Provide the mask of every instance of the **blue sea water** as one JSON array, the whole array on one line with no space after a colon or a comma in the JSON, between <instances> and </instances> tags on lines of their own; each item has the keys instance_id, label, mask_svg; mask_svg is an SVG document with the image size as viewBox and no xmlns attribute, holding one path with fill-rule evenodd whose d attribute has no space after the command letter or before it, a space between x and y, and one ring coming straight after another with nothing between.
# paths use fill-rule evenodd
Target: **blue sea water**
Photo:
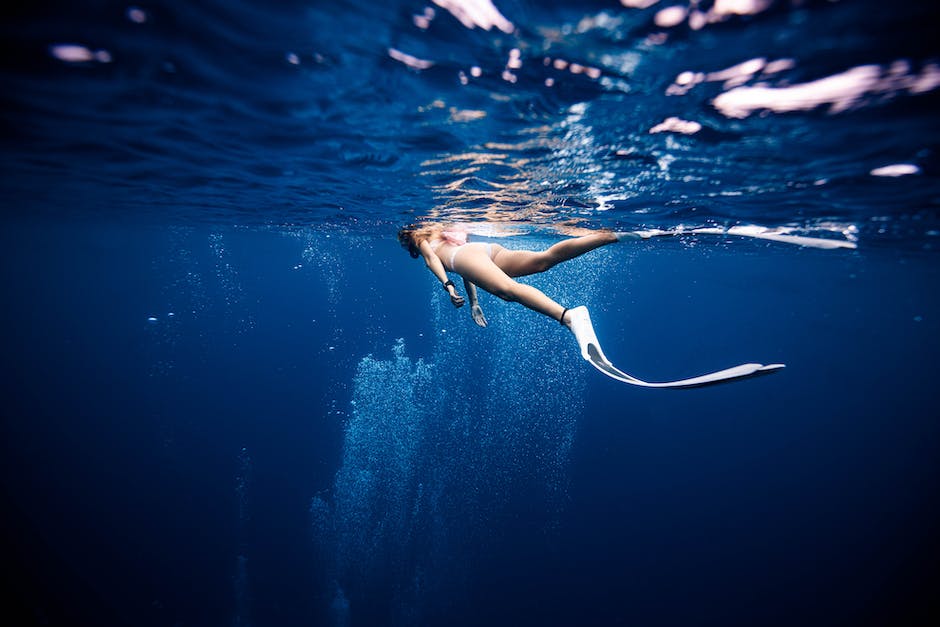
<instances>
[{"instance_id":1,"label":"blue sea water","mask_svg":"<svg viewBox=\"0 0 940 627\"><path fill-rule=\"evenodd\" d=\"M939 14L933 2L730 0L557 0L119 2L89 1L4 8L0 49L0 191L4 408L0 480L8 615L27 625L925 625L937 621L940 434L935 357L939 349L940 51L933 35ZM567 306L588 305L607 356L626 371L649 380L675 379L754 360L788 364L774 375L691 391L644 390L609 379L583 361L569 332L521 307L481 294L489 326L481 330L396 243L397 228L426 220L453 223L509 248L545 248L576 228L663 229L754 224L855 243L856 249L823 250L758 239L703 235L617 243L525 280Z\"/></svg>"}]
</instances>

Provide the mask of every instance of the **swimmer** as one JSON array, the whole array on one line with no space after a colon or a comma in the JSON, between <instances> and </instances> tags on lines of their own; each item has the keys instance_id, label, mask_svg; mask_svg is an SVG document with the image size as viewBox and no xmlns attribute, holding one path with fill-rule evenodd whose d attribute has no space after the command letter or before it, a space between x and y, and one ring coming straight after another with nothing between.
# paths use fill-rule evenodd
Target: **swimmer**
<instances>
[{"instance_id":1,"label":"swimmer","mask_svg":"<svg viewBox=\"0 0 940 627\"><path fill-rule=\"evenodd\" d=\"M582 357L606 376L628 384L651 388L686 388L703 386L773 373L784 368L784 364L747 363L691 378L655 383L644 381L617 368L607 359L598 341L587 307L581 306L568 309L534 287L517 282L516 278L543 272L561 263L575 258L597 248L623 240L639 240L662 236L691 235L735 235L825 249L840 248L855 248L855 241L806 237L794 234L792 228L781 227L773 229L756 226L737 226L726 229L711 227L665 230L656 229L627 232L602 231L563 240L542 251L510 250L496 243L469 242L467 232L429 224L406 227L398 232L399 243L415 258L422 257L427 267L440 282L455 307L462 307L466 302L447 275L448 271L461 276L470 304L471 318L481 327L488 326L476 293L478 287L506 301L517 302L530 309L557 321L572 332L578 342Z\"/></svg>"}]
</instances>

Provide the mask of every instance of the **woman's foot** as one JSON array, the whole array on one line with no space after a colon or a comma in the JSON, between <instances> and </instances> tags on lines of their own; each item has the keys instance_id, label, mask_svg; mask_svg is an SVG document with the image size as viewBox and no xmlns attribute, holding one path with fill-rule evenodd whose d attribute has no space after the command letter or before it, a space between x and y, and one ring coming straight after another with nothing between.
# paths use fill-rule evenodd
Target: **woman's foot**
<instances>
[{"instance_id":1,"label":"woman's foot","mask_svg":"<svg viewBox=\"0 0 940 627\"><path fill-rule=\"evenodd\" d=\"M566 326L571 330L579 344L583 358L593 362L597 367L598 363L609 365L601 350L586 306L579 306L566 311L564 317L567 322Z\"/></svg>"},{"instance_id":2,"label":"woman's foot","mask_svg":"<svg viewBox=\"0 0 940 627\"><path fill-rule=\"evenodd\" d=\"M574 332L575 326L585 319L589 320L586 324L591 325L588 312L587 307L582 305L577 307L564 309L563 313L559 318L559 322L565 327Z\"/></svg>"}]
</instances>

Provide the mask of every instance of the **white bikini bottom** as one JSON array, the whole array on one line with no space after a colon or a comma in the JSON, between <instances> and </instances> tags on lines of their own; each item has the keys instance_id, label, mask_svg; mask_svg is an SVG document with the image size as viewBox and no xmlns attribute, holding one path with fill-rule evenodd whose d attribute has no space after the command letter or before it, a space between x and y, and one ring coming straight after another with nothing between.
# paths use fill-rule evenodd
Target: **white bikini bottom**
<instances>
[{"instance_id":1,"label":"white bikini bottom","mask_svg":"<svg viewBox=\"0 0 940 627\"><path fill-rule=\"evenodd\" d=\"M456 272L455 262L458 254L463 250L470 247L485 247L486 252L490 259L493 259L495 251L492 243L482 243L479 242L475 243L470 243L455 247L450 257L449 269L453 272Z\"/></svg>"}]
</instances>

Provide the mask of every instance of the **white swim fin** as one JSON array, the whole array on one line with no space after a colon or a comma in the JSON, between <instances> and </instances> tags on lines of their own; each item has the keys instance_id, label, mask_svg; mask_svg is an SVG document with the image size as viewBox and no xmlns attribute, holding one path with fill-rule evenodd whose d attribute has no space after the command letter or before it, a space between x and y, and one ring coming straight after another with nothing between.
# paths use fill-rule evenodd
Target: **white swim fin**
<instances>
[{"instance_id":1,"label":"white swim fin","mask_svg":"<svg viewBox=\"0 0 940 627\"><path fill-rule=\"evenodd\" d=\"M623 382L638 386L657 388L687 388L704 386L742 378L767 374L783 368L785 364L773 364L765 365L757 363L744 364L731 368L687 379L669 382L654 383L643 381L616 368L605 356L597 339L587 308L581 306L569 310L570 327L580 346L582 357L607 376Z\"/></svg>"},{"instance_id":2,"label":"white swim fin","mask_svg":"<svg viewBox=\"0 0 940 627\"><path fill-rule=\"evenodd\" d=\"M773 229L755 225L731 226L727 231L727 234L788 243L800 246L824 249L833 249L838 248L857 249L857 244L853 241L792 235L790 229L783 227ZM702 232L693 229L691 233Z\"/></svg>"},{"instance_id":3,"label":"white swim fin","mask_svg":"<svg viewBox=\"0 0 940 627\"><path fill-rule=\"evenodd\" d=\"M652 237L694 235L731 235L768 240L821 249L834 249L839 248L856 249L857 245L854 241L827 238L803 236L791 234L793 229L786 227L771 228L755 225L741 225L728 228L712 227L704 227L689 229L678 228L673 230L651 229L635 231L617 232L615 234L619 241L643 239L648 239Z\"/></svg>"}]
</instances>

